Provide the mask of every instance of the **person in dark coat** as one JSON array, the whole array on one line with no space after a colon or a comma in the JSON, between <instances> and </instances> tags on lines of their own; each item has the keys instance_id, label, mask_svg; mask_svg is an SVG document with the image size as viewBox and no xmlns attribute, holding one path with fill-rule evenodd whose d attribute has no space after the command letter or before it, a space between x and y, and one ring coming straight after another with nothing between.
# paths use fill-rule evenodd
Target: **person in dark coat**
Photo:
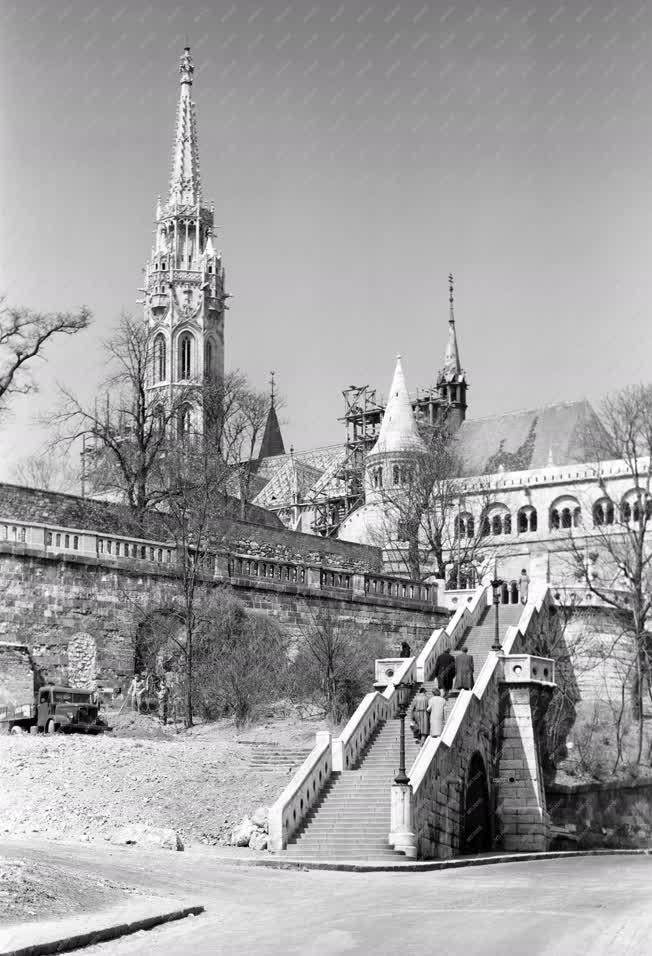
<instances>
[{"instance_id":1,"label":"person in dark coat","mask_svg":"<svg viewBox=\"0 0 652 956\"><path fill-rule=\"evenodd\" d=\"M408 658L412 656L411 651L411 647L407 641L402 641L400 649L400 655L398 655L402 658Z\"/></svg>"},{"instance_id":2,"label":"person in dark coat","mask_svg":"<svg viewBox=\"0 0 652 956\"><path fill-rule=\"evenodd\" d=\"M474 662L473 658L468 652L468 648L464 646L461 653L455 657L455 683L456 689L465 689L472 690L474 682Z\"/></svg>"},{"instance_id":3,"label":"person in dark coat","mask_svg":"<svg viewBox=\"0 0 652 956\"><path fill-rule=\"evenodd\" d=\"M530 580L526 570L522 568L519 580L519 585L520 601L523 605L527 604L528 598Z\"/></svg>"},{"instance_id":4,"label":"person in dark coat","mask_svg":"<svg viewBox=\"0 0 652 956\"><path fill-rule=\"evenodd\" d=\"M420 743L429 735L430 727L430 721L428 707L428 699L425 688L421 687L413 703L411 715L414 728L415 737Z\"/></svg>"},{"instance_id":5,"label":"person in dark coat","mask_svg":"<svg viewBox=\"0 0 652 956\"><path fill-rule=\"evenodd\" d=\"M438 683L439 689L443 691L445 696L448 696L453 687L455 675L455 659L448 648L438 655L435 663L434 676Z\"/></svg>"}]
</instances>

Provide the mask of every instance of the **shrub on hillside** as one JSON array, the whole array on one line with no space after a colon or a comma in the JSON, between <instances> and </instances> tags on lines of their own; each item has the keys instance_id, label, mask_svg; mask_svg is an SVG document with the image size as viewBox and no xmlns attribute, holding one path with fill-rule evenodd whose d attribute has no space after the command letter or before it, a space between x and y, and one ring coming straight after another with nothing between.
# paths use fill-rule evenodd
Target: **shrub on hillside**
<instances>
[{"instance_id":1,"label":"shrub on hillside","mask_svg":"<svg viewBox=\"0 0 652 956\"><path fill-rule=\"evenodd\" d=\"M347 718L354 712L363 696L372 689L374 676L374 660L387 655L386 640L378 632L367 630L352 621L343 620L325 611L321 611L313 615L312 620L302 628L291 670L293 699L298 702L309 702L319 705L335 724Z\"/></svg>"}]
</instances>

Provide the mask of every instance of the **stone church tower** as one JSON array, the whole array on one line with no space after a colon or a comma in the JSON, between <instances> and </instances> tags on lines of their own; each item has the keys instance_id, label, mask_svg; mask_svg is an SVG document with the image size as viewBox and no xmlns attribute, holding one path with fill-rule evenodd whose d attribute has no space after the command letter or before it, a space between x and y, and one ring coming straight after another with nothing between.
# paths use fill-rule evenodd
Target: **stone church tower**
<instances>
[{"instance_id":1,"label":"stone church tower","mask_svg":"<svg viewBox=\"0 0 652 956\"><path fill-rule=\"evenodd\" d=\"M201 388L211 384L218 385L224 374L224 343L225 273L221 258L214 248L214 208L206 206L202 199L195 104L191 98L194 68L190 49L185 47L180 64L180 89L168 201L157 203L154 247L144 273L144 314L151 336L152 369L149 389L160 401L161 409L182 391L189 397L177 414L174 429L179 437L206 432Z\"/></svg>"}]
</instances>

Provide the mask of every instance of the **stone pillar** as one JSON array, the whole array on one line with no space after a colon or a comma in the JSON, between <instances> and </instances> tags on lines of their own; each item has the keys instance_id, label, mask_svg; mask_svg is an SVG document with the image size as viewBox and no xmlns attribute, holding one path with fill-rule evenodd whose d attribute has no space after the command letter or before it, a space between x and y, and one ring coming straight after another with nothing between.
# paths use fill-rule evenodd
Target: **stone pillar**
<instances>
[{"instance_id":1,"label":"stone pillar","mask_svg":"<svg viewBox=\"0 0 652 956\"><path fill-rule=\"evenodd\" d=\"M361 573L354 573L352 577L352 592L354 596L364 596L365 592L365 575Z\"/></svg>"},{"instance_id":2,"label":"stone pillar","mask_svg":"<svg viewBox=\"0 0 652 956\"><path fill-rule=\"evenodd\" d=\"M417 852L416 837L413 826L412 799L412 789L410 784L393 784L391 790L391 828L388 838L388 842L397 852L401 852L411 859L416 859Z\"/></svg>"},{"instance_id":3,"label":"stone pillar","mask_svg":"<svg viewBox=\"0 0 652 956\"><path fill-rule=\"evenodd\" d=\"M310 589L321 590L321 569L318 567L308 567L306 570L306 583Z\"/></svg>"},{"instance_id":4,"label":"stone pillar","mask_svg":"<svg viewBox=\"0 0 652 956\"><path fill-rule=\"evenodd\" d=\"M498 839L501 849L508 851L546 851L549 826L536 732L537 716L541 711L540 697L544 692L541 687L529 682L501 684L501 741L497 783L497 807Z\"/></svg>"}]
</instances>

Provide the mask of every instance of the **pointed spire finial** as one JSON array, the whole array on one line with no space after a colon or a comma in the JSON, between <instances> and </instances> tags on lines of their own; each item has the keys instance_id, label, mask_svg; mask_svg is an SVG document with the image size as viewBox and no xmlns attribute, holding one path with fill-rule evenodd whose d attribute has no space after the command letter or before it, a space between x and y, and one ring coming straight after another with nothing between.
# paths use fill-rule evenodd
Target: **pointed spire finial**
<instances>
[{"instance_id":1,"label":"pointed spire finial","mask_svg":"<svg viewBox=\"0 0 652 956\"><path fill-rule=\"evenodd\" d=\"M274 408L275 404L275 371L272 370L270 373L270 389L271 407Z\"/></svg>"},{"instance_id":2,"label":"pointed spire finial","mask_svg":"<svg viewBox=\"0 0 652 956\"><path fill-rule=\"evenodd\" d=\"M448 279L449 285L449 311L450 309L449 321L454 322L454 278L452 273L449 273Z\"/></svg>"},{"instance_id":3,"label":"pointed spire finial","mask_svg":"<svg viewBox=\"0 0 652 956\"><path fill-rule=\"evenodd\" d=\"M193 81L194 65L188 43L186 39L186 45L180 60L179 72L181 77L181 85L186 83L191 85Z\"/></svg>"},{"instance_id":4,"label":"pointed spire finial","mask_svg":"<svg viewBox=\"0 0 652 956\"><path fill-rule=\"evenodd\" d=\"M443 368L440 374L440 378L442 377L448 381L462 373L455 328L454 307L454 281L453 274L449 273L448 279L449 287L449 333Z\"/></svg>"}]
</instances>

